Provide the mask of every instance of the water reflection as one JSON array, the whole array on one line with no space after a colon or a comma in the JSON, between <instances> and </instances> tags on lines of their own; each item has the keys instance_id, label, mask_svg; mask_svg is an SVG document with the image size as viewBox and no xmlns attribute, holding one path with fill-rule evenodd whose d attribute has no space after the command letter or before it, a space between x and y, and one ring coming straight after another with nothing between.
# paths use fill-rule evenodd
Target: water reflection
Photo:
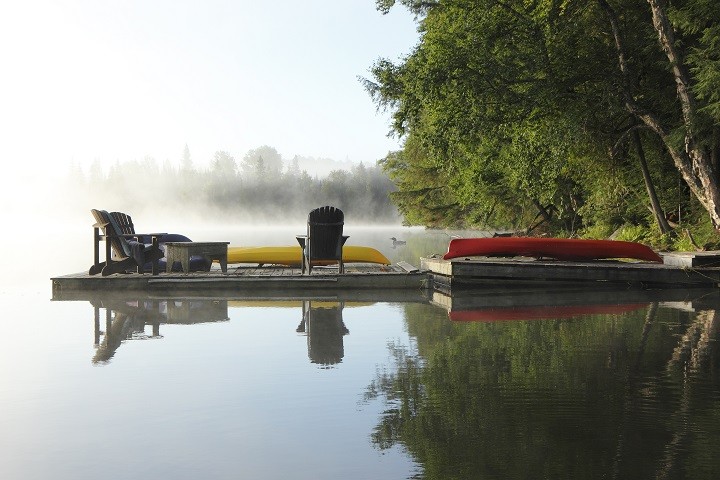
<instances>
[{"instance_id":1,"label":"water reflection","mask_svg":"<svg viewBox=\"0 0 720 480\"><path fill-rule=\"evenodd\" d=\"M343 336L350 333L343 321L342 314L345 302L315 302L308 300L302 302L302 321L295 331L307 335L308 355L310 362L326 366L330 366L341 362L344 354Z\"/></svg>"},{"instance_id":2,"label":"water reflection","mask_svg":"<svg viewBox=\"0 0 720 480\"><path fill-rule=\"evenodd\" d=\"M430 302L447 310L450 320L486 322L514 320L552 319L571 318L586 315L618 315L646 308L652 303L662 302L666 304L672 303L679 308L711 308L720 301L720 292L716 290L698 289L685 290L681 289L657 290L604 288L552 289L545 288L499 289L488 288L480 290L463 290L451 292L433 291Z\"/></svg>"},{"instance_id":3,"label":"water reflection","mask_svg":"<svg viewBox=\"0 0 720 480\"><path fill-rule=\"evenodd\" d=\"M344 356L343 337L350 333L343 320L343 311L346 306L369 306L372 302L348 302L344 300L304 299L263 300L228 298L194 298L178 297L156 298L94 293L89 300L94 309L94 343L96 350L92 363L108 363L125 341L156 339L161 339L161 324L194 324L229 321L228 307L242 308L247 307L288 307L297 309L301 319L295 331L307 337L308 357L311 363L326 367L341 363Z\"/></svg>"},{"instance_id":4,"label":"water reflection","mask_svg":"<svg viewBox=\"0 0 720 480\"><path fill-rule=\"evenodd\" d=\"M117 350L124 341L162 338L160 331L160 324L189 324L224 321L228 321L227 300L219 299L184 299L180 298L158 299L136 299L113 296L100 296L89 301L94 306L94 343L97 351L93 357L93 363L106 363L114 356ZM101 309L105 309L104 322L105 330L101 331ZM149 326L151 333L145 332Z\"/></svg>"},{"instance_id":5,"label":"water reflection","mask_svg":"<svg viewBox=\"0 0 720 480\"><path fill-rule=\"evenodd\" d=\"M271 432L267 456L292 455L298 439L276 448L280 438L312 438L351 462L360 446L338 443L355 441L378 453L355 462L351 473L336 471L316 478L371 478L364 469L385 467L382 459L393 455L404 474L376 478L711 478L720 468L720 459L713 454L720 425L720 316L720 291L519 290L488 289L451 294L435 292L423 301L416 295L394 293L378 303L357 293L322 297L252 296L162 297L94 294L82 300L94 307L95 349L93 363L108 363L126 342L167 338L154 346L164 346L181 335L166 324L188 324L175 357L164 355L158 371L167 373L167 380L156 374L143 387L158 381L157 395L174 386L172 400L188 395L187 406L174 413L195 419L197 401L213 405L200 415L211 419L212 429L199 419L196 428L212 439L219 432L232 432L231 439L249 439ZM151 355L138 349L124 356L117 369L133 371ZM196 355L181 366L174 365L197 344ZM296 461L318 453L310 445ZM107 368L96 379L112 378L114 368ZM115 393L122 396L128 381L118 383ZM363 365L371 347L376 356ZM245 424L261 417L249 432ZM222 395L194 393L220 390ZM245 465L252 465L252 455L245 456ZM287 409L287 398L293 398L293 409ZM353 425L353 436L347 435L347 425ZM208 323L223 323L216 331Z\"/></svg>"},{"instance_id":6,"label":"water reflection","mask_svg":"<svg viewBox=\"0 0 720 480\"><path fill-rule=\"evenodd\" d=\"M93 363L104 363L109 362L123 342L133 340L161 339L160 324L193 324L225 321L229 320L228 309L229 304L239 307L252 305L279 306L299 308L301 312L301 321L295 331L307 337L308 357L311 363L327 367L340 363L344 356L343 336L350 334L342 316L346 301L307 300L276 302L257 302L251 303L234 300L213 298L209 299L195 298L131 299L114 296L99 296L89 301L94 306L94 343L97 351L93 357ZM100 311L104 309L104 317Z\"/></svg>"},{"instance_id":7,"label":"water reflection","mask_svg":"<svg viewBox=\"0 0 720 480\"><path fill-rule=\"evenodd\" d=\"M393 367L382 370L368 387L367 398L383 398L387 407L371 438L379 450L401 445L424 467L424 478L711 478L720 468L720 461L714 453L720 422L720 354L717 343L720 336L718 291L596 292L547 295L544 305L536 293L520 291L498 295L483 291L456 297L435 294L432 301L446 312L450 321L432 324L412 305L406 306L405 317L415 348L392 344Z\"/></svg>"}]
</instances>

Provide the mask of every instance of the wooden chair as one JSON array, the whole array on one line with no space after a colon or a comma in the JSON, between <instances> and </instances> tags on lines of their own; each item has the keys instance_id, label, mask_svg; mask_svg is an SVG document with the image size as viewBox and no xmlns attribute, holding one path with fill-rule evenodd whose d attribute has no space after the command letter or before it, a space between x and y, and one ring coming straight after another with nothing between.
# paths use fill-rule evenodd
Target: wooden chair
<instances>
[{"instance_id":1,"label":"wooden chair","mask_svg":"<svg viewBox=\"0 0 720 480\"><path fill-rule=\"evenodd\" d=\"M124 235L135 235L134 225L130 216L124 213L120 212L110 212L110 215L116 222L121 231L119 232Z\"/></svg>"},{"instance_id":2,"label":"wooden chair","mask_svg":"<svg viewBox=\"0 0 720 480\"><path fill-rule=\"evenodd\" d=\"M307 234L295 236L302 249L302 275L307 271L311 275L313 264L324 264L337 262L339 266L339 273L344 273L344 267L342 253L343 246L349 237L343 235L344 215L341 210L331 206L325 206L314 209L309 213L307 225Z\"/></svg>"},{"instance_id":3,"label":"wooden chair","mask_svg":"<svg viewBox=\"0 0 720 480\"><path fill-rule=\"evenodd\" d=\"M145 263L151 263L153 275L157 275L159 271L159 261L164 255L159 246L159 238L163 233L141 234L135 234L130 216L117 212L109 213L103 210L92 209L91 212L97 222L93 225L94 235L94 264L89 270L90 275L101 273L105 276L115 273L125 272L133 268L139 273L144 273ZM105 261L100 263L100 244L104 239L105 245ZM150 239L149 245L144 243L144 239Z\"/></svg>"}]
</instances>

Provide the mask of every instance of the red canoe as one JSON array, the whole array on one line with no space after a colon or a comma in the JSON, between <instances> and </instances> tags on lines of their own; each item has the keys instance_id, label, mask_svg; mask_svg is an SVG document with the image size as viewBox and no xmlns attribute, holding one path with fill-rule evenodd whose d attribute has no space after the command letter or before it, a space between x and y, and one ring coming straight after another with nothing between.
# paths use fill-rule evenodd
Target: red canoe
<instances>
[{"instance_id":1,"label":"red canoe","mask_svg":"<svg viewBox=\"0 0 720 480\"><path fill-rule=\"evenodd\" d=\"M492 238L472 238L452 239L449 244L448 252L442 257L447 260L459 257L484 256L522 256L540 258L550 258L579 261L600 259L623 258L652 261L662 263L662 258L647 246L639 243L622 241L523 237L494 237Z\"/></svg>"}]
</instances>

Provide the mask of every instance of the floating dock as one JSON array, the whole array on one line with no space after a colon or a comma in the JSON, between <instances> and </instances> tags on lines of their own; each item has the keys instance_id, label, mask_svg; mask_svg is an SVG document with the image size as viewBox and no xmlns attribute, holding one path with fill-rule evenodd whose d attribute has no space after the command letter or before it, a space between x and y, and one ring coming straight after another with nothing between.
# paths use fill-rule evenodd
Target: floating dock
<instances>
[{"instance_id":1,"label":"floating dock","mask_svg":"<svg viewBox=\"0 0 720 480\"><path fill-rule=\"evenodd\" d=\"M720 283L720 252L681 252L663 254L663 263L604 260L580 262L534 259L522 257L476 257L445 260L438 258L421 258L419 269L403 261L389 266L366 264L347 264L345 274L339 274L337 267L315 267L311 275L302 275L299 268L264 266L231 266L225 274L215 264L209 272L144 274L130 273L104 276L79 273L52 278L53 297L59 297L82 291L127 291L188 293L204 289L224 293L235 293L244 291L285 292L303 292L308 295L320 295L337 291L355 291L378 292L388 290L409 290L430 289L447 292L453 290L521 287L544 286L549 289L578 287L589 288L683 288L706 287L717 288Z\"/></svg>"},{"instance_id":2,"label":"floating dock","mask_svg":"<svg viewBox=\"0 0 720 480\"><path fill-rule=\"evenodd\" d=\"M523 257L474 257L445 260L441 258L422 258L420 269L428 272L431 283L439 290L486 287L502 283L506 286L528 286L547 284L556 287L571 287L580 284L592 285L607 284L647 288L683 288L699 286L718 286L720 282L720 252L682 252L662 254L663 263L604 260L581 262L535 259Z\"/></svg>"},{"instance_id":3,"label":"floating dock","mask_svg":"<svg viewBox=\"0 0 720 480\"><path fill-rule=\"evenodd\" d=\"M210 290L220 293L229 293L242 291L305 292L309 295L321 295L329 291L346 290L374 291L404 289L419 289L427 287L427 274L404 262L388 266L374 265L349 264L345 266L345 273L339 275L337 267L315 267L311 275L302 275L300 268L280 267L230 266L225 274L214 264L212 269L208 272L144 274L133 273L117 274L106 276L79 273L51 278L54 299L65 296L73 296L73 292L104 292L117 291L190 293L200 290Z\"/></svg>"}]
</instances>

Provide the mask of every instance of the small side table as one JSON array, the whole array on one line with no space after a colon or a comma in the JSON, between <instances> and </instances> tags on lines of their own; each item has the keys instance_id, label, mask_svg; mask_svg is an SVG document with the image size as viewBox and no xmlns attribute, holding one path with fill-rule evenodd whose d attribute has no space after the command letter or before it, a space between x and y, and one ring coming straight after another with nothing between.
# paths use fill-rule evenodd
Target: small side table
<instances>
[{"instance_id":1,"label":"small side table","mask_svg":"<svg viewBox=\"0 0 720 480\"><path fill-rule=\"evenodd\" d=\"M210 261L214 260L218 260L220 264L222 272L227 274L227 247L230 242L165 242L166 270L167 273L171 272L175 262L181 262L183 273L189 273L189 269L190 257L195 255L204 257Z\"/></svg>"}]
</instances>

